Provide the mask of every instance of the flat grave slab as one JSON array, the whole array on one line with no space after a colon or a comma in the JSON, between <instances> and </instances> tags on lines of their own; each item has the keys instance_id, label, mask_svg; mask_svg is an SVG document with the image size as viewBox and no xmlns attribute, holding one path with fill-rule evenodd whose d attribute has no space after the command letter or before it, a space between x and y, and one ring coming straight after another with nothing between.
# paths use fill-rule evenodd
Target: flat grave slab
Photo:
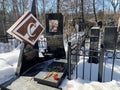
<instances>
[{"instance_id":1,"label":"flat grave slab","mask_svg":"<svg viewBox=\"0 0 120 90\"><path fill-rule=\"evenodd\" d=\"M41 71L34 77L34 80L38 82L39 83L51 86L56 87L58 87L64 78L66 73L67 65L66 60L64 59L60 59L62 60L56 60ZM58 76L58 80L55 80L54 75L55 74L59 75Z\"/></svg>"}]
</instances>

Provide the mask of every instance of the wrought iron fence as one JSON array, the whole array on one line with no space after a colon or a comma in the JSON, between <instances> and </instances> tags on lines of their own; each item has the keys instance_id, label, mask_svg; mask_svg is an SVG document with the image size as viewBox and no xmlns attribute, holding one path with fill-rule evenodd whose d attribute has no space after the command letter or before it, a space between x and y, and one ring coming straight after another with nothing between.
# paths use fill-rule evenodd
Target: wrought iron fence
<instances>
[{"instance_id":1,"label":"wrought iron fence","mask_svg":"<svg viewBox=\"0 0 120 90\"><path fill-rule=\"evenodd\" d=\"M89 35L85 33L84 35L78 37L80 38L77 40L77 44L74 40L74 44L70 42L68 44L68 59L67 57L68 61L68 79L72 79L72 73L75 69L76 75L75 77L77 78L79 77L85 80L90 80L94 81L94 80L96 81L97 80L101 82L110 81L118 77L115 76L120 76L117 72L116 74L115 68L116 70L115 65L117 65L118 62L119 64L120 55L120 51L116 46L118 45L115 45L115 48L109 49L108 50L106 46L104 46L104 42L103 41L105 37L105 31L103 34L103 30L100 31L101 35L99 37L99 42L97 43L98 47L97 50L93 50L96 53L90 54L90 53L92 50L91 48L90 50L90 46L91 42L90 37L87 36ZM98 63L90 62L88 61L91 56L92 60L94 56L95 57L98 58ZM108 69L108 65L111 65L111 68ZM116 39L118 38L113 38L115 39L114 42ZM111 28L113 29L115 29L116 28ZM97 56L96 54L97 51ZM97 72L94 71L96 70ZM112 27L108 27L110 28ZM89 31L88 29L87 31ZM115 43L117 43L116 41ZM109 45L108 43L107 45Z\"/></svg>"},{"instance_id":2,"label":"wrought iron fence","mask_svg":"<svg viewBox=\"0 0 120 90\"><path fill-rule=\"evenodd\" d=\"M10 52L11 51L18 46L20 42L14 38L13 37L1 36L0 39L0 53Z\"/></svg>"}]
</instances>

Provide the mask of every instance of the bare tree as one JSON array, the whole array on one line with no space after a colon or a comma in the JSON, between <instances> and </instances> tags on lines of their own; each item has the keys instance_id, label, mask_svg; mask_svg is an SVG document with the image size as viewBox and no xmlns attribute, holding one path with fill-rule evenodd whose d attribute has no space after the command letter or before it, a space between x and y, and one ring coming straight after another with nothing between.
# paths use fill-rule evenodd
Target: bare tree
<instances>
[{"instance_id":1,"label":"bare tree","mask_svg":"<svg viewBox=\"0 0 120 90\"><path fill-rule=\"evenodd\" d=\"M18 19L19 15L18 5L18 1L16 0L12 0L13 9L14 13L16 19Z\"/></svg>"},{"instance_id":2,"label":"bare tree","mask_svg":"<svg viewBox=\"0 0 120 90\"><path fill-rule=\"evenodd\" d=\"M82 9L81 13L82 17L82 21L84 22L84 2L85 1L81 0L81 7L82 5L81 11Z\"/></svg>"},{"instance_id":3,"label":"bare tree","mask_svg":"<svg viewBox=\"0 0 120 90\"><path fill-rule=\"evenodd\" d=\"M95 0L93 0L93 9L95 20L97 23L97 18L95 5Z\"/></svg>"},{"instance_id":4,"label":"bare tree","mask_svg":"<svg viewBox=\"0 0 120 90\"><path fill-rule=\"evenodd\" d=\"M59 6L60 0L57 0L57 13L59 13Z\"/></svg>"},{"instance_id":5,"label":"bare tree","mask_svg":"<svg viewBox=\"0 0 120 90\"><path fill-rule=\"evenodd\" d=\"M6 22L5 9L5 0L3 0L3 25L4 29L3 27L4 35L6 35L6 30L5 32L6 28Z\"/></svg>"},{"instance_id":6,"label":"bare tree","mask_svg":"<svg viewBox=\"0 0 120 90\"><path fill-rule=\"evenodd\" d=\"M104 6L105 8L104 3L105 3L104 0L103 1L103 16L104 14Z\"/></svg>"},{"instance_id":7,"label":"bare tree","mask_svg":"<svg viewBox=\"0 0 120 90\"><path fill-rule=\"evenodd\" d=\"M111 3L114 10L114 14L116 14L116 10L119 4L119 0L110 0Z\"/></svg>"}]
</instances>

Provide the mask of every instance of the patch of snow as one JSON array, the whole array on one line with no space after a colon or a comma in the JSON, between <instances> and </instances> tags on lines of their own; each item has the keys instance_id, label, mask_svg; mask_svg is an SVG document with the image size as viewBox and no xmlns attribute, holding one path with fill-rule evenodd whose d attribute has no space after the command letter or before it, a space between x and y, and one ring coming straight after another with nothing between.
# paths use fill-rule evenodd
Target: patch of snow
<instances>
[{"instance_id":1,"label":"patch of snow","mask_svg":"<svg viewBox=\"0 0 120 90\"><path fill-rule=\"evenodd\" d=\"M19 46L10 52L2 53L0 53L0 84L1 84L9 80L15 76L17 66L19 54L20 52L20 46L22 45L19 45Z\"/></svg>"},{"instance_id":2,"label":"patch of snow","mask_svg":"<svg viewBox=\"0 0 120 90\"><path fill-rule=\"evenodd\" d=\"M14 74L15 76L15 72L14 67L13 67L7 63L7 62L2 59L0 59L0 84L4 83L6 81L11 79Z\"/></svg>"},{"instance_id":3,"label":"patch of snow","mask_svg":"<svg viewBox=\"0 0 120 90\"><path fill-rule=\"evenodd\" d=\"M120 82L118 82L114 80L110 82L101 83L96 81L93 81L89 82L91 81L86 81L79 78L77 79L71 80L67 80L66 83L65 82L63 86L62 84L62 90L120 90Z\"/></svg>"}]
</instances>

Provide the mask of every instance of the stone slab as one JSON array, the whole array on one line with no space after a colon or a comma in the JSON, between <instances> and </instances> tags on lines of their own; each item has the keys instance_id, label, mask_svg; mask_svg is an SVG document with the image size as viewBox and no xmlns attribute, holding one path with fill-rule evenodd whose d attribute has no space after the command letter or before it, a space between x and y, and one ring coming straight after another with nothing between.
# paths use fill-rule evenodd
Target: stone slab
<instances>
[{"instance_id":1,"label":"stone slab","mask_svg":"<svg viewBox=\"0 0 120 90\"><path fill-rule=\"evenodd\" d=\"M65 61L67 60L58 60L56 61L55 61L52 63L46 68L38 73L34 78L34 80L38 82L39 83L40 83L51 86L56 87L58 87L62 81L66 73L67 65ZM64 66L63 70L60 71L60 70L55 71L58 75L59 79L60 80L54 80L53 76L47 77L49 78L44 79L45 75L46 75L52 71L56 70L54 69L57 68L57 70L60 64L63 68ZM54 70L49 70L49 69L53 69Z\"/></svg>"}]
</instances>

